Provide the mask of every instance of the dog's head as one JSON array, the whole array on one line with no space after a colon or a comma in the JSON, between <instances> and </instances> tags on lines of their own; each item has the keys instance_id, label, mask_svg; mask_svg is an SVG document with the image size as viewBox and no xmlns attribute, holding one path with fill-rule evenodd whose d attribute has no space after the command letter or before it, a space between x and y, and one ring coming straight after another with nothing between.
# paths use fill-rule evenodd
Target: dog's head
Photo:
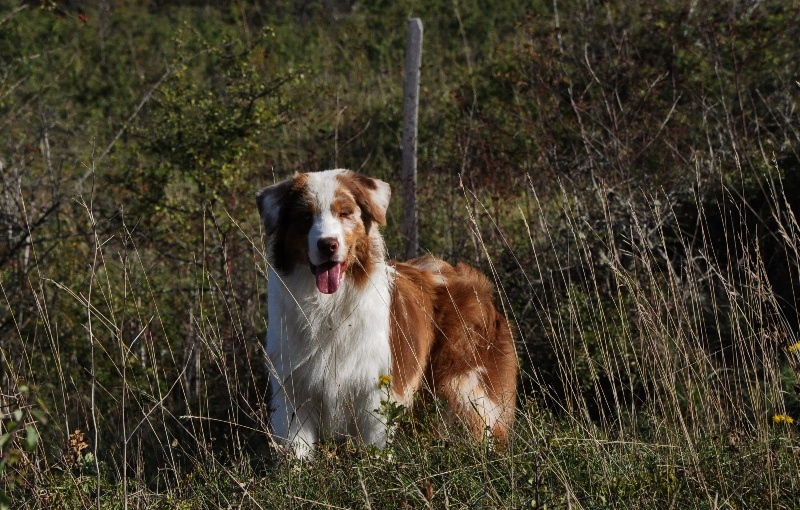
<instances>
[{"instance_id":1,"label":"dog's head","mask_svg":"<svg viewBox=\"0 0 800 510\"><path fill-rule=\"evenodd\" d=\"M288 274L297 269L310 271L315 278L318 291L330 295L337 291L346 274L353 276L357 284L368 277L372 264L384 255L376 225L384 226L391 192L389 185L385 182L346 170L328 170L321 172L298 174L292 178L264 189L257 193L257 204L268 238L270 263L279 273Z\"/></svg>"}]
</instances>

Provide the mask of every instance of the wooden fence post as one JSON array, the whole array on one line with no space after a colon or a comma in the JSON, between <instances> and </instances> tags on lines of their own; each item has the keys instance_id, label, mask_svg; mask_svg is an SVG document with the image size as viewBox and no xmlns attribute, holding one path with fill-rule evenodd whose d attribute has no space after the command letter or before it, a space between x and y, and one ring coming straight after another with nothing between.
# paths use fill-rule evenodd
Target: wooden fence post
<instances>
[{"instance_id":1,"label":"wooden fence post","mask_svg":"<svg viewBox=\"0 0 800 510\"><path fill-rule=\"evenodd\" d=\"M421 20L417 17L408 21L404 84L402 149L403 211L404 222L403 233L406 240L406 258L412 258L417 257L419 252L416 195L417 165L416 155L417 149L419 90L423 29Z\"/></svg>"}]
</instances>

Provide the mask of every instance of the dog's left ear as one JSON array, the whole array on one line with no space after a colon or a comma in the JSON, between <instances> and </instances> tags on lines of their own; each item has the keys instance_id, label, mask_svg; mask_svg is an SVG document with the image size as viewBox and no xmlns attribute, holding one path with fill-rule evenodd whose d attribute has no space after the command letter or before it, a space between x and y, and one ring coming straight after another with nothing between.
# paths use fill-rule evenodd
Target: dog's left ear
<instances>
[{"instance_id":1,"label":"dog's left ear","mask_svg":"<svg viewBox=\"0 0 800 510\"><path fill-rule=\"evenodd\" d=\"M256 201L261 218L268 236L272 235L277 228L283 204L293 185L295 179L290 179L260 190L256 195Z\"/></svg>"},{"instance_id":2,"label":"dog's left ear","mask_svg":"<svg viewBox=\"0 0 800 510\"><path fill-rule=\"evenodd\" d=\"M352 173L352 182L355 189L353 190L358 205L375 221L382 226L386 226L386 214L391 196L391 188L389 184L379 179L371 178L361 174Z\"/></svg>"}]
</instances>

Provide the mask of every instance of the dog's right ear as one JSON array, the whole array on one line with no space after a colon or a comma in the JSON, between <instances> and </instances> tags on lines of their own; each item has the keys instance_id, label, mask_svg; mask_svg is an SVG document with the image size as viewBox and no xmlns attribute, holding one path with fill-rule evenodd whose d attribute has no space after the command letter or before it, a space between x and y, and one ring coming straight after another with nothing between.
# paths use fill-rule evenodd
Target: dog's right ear
<instances>
[{"instance_id":1,"label":"dog's right ear","mask_svg":"<svg viewBox=\"0 0 800 510\"><path fill-rule=\"evenodd\" d=\"M282 206L292 187L294 179L290 179L260 190L256 195L256 201L261 219L264 225L267 236L273 235L277 228Z\"/></svg>"}]
</instances>

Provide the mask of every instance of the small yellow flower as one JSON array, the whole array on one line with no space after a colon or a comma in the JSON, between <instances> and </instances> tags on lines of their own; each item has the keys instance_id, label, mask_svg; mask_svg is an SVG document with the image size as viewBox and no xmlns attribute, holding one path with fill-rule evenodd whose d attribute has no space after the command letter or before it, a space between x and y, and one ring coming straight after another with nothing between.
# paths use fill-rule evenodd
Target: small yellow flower
<instances>
[{"instance_id":1,"label":"small yellow flower","mask_svg":"<svg viewBox=\"0 0 800 510\"><path fill-rule=\"evenodd\" d=\"M789 352L796 352L800 353L800 342L798 342L788 347Z\"/></svg>"},{"instance_id":2,"label":"small yellow flower","mask_svg":"<svg viewBox=\"0 0 800 510\"><path fill-rule=\"evenodd\" d=\"M389 386L391 382L391 376L387 374L384 374L379 376L378 383L378 388L382 388L389 387Z\"/></svg>"},{"instance_id":3,"label":"small yellow flower","mask_svg":"<svg viewBox=\"0 0 800 510\"><path fill-rule=\"evenodd\" d=\"M773 416L773 422L777 424L782 423L791 424L794 422L793 418L787 415L782 414L778 414Z\"/></svg>"}]
</instances>

